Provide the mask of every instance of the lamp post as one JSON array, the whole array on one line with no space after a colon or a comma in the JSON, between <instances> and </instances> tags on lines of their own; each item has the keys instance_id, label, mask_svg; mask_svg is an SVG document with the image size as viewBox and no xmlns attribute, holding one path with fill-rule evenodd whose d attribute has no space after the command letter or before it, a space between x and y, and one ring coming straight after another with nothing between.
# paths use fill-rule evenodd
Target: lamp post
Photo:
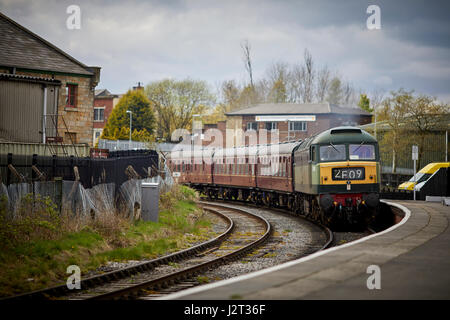
<instances>
[{"instance_id":1,"label":"lamp post","mask_svg":"<svg viewBox=\"0 0 450 320\"><path fill-rule=\"evenodd\" d=\"M132 132L132 111L128 110L125 112L130 114L130 125L129 140L129 148L131 148Z\"/></svg>"}]
</instances>

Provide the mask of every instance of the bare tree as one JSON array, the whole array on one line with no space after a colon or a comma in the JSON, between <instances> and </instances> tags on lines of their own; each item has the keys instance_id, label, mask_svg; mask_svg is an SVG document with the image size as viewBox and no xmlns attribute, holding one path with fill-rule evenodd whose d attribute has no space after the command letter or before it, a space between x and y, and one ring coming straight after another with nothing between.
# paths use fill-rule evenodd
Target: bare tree
<instances>
[{"instance_id":1,"label":"bare tree","mask_svg":"<svg viewBox=\"0 0 450 320\"><path fill-rule=\"evenodd\" d=\"M266 72L267 76L267 80L261 82L265 95L267 101L277 103L288 102L288 94L287 89L289 85L290 81L290 76L289 67L287 63L282 62L278 62L270 65Z\"/></svg>"},{"instance_id":2,"label":"bare tree","mask_svg":"<svg viewBox=\"0 0 450 320\"><path fill-rule=\"evenodd\" d=\"M294 94L296 102L310 103L314 101L314 91L316 75L316 71L314 69L314 64L312 56L309 51L305 48L304 55L304 60L302 64L297 64L293 66L291 72L292 90Z\"/></svg>"},{"instance_id":3,"label":"bare tree","mask_svg":"<svg viewBox=\"0 0 450 320\"><path fill-rule=\"evenodd\" d=\"M314 86L315 74L313 67L314 67L312 56L309 51L305 48L304 55L304 79L303 102L306 103L311 103L313 99Z\"/></svg>"},{"instance_id":4,"label":"bare tree","mask_svg":"<svg viewBox=\"0 0 450 320\"><path fill-rule=\"evenodd\" d=\"M253 76L252 66L250 54L251 47L249 42L246 38L241 44L241 47L243 51L243 59L245 66L245 68L249 74L250 82L251 87L254 87Z\"/></svg>"},{"instance_id":5,"label":"bare tree","mask_svg":"<svg viewBox=\"0 0 450 320\"><path fill-rule=\"evenodd\" d=\"M330 85L330 75L331 75L330 71L327 66L325 66L317 72L317 76L316 91L315 100L318 102L324 102L326 97L326 95Z\"/></svg>"},{"instance_id":6,"label":"bare tree","mask_svg":"<svg viewBox=\"0 0 450 320\"><path fill-rule=\"evenodd\" d=\"M370 106L373 110L374 118L374 124L375 122L374 129L374 135L376 139L377 137L377 120L379 111L379 107L383 105L382 104L386 94L386 91L383 89L377 89L369 94Z\"/></svg>"}]
</instances>

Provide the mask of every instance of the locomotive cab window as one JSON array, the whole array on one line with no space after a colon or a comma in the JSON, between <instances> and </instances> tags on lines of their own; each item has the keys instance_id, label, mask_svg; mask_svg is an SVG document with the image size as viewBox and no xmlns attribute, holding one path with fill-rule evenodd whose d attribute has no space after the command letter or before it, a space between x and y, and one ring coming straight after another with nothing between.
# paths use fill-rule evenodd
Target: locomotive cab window
<instances>
[{"instance_id":1,"label":"locomotive cab window","mask_svg":"<svg viewBox=\"0 0 450 320\"><path fill-rule=\"evenodd\" d=\"M375 146L373 145L368 145L362 144L358 145L354 144L355 145L351 144L350 146L349 144L349 154L350 160L375 160Z\"/></svg>"},{"instance_id":2,"label":"locomotive cab window","mask_svg":"<svg viewBox=\"0 0 450 320\"><path fill-rule=\"evenodd\" d=\"M310 153L309 158L310 156L309 160L313 162L316 161L316 147L314 146L310 146Z\"/></svg>"},{"instance_id":3,"label":"locomotive cab window","mask_svg":"<svg viewBox=\"0 0 450 320\"><path fill-rule=\"evenodd\" d=\"M345 145L330 145L332 144L328 145L320 146L320 161L335 161L346 160L346 150Z\"/></svg>"}]
</instances>

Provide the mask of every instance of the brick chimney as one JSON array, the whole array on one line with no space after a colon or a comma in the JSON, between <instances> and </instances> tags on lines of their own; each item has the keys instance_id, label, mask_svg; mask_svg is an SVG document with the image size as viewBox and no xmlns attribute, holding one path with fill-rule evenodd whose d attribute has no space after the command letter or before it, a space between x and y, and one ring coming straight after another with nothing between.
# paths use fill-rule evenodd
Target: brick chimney
<instances>
[{"instance_id":1,"label":"brick chimney","mask_svg":"<svg viewBox=\"0 0 450 320\"><path fill-rule=\"evenodd\" d=\"M139 90L143 90L145 88L140 84L142 83L138 82L137 86L133 86L133 91Z\"/></svg>"}]
</instances>

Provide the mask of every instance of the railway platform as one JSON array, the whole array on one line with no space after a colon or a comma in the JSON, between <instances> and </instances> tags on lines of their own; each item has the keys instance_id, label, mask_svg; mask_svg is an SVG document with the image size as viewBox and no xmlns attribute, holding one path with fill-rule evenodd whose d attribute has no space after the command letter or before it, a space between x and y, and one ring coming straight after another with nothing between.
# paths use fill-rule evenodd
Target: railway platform
<instances>
[{"instance_id":1,"label":"railway platform","mask_svg":"<svg viewBox=\"0 0 450 320\"><path fill-rule=\"evenodd\" d=\"M194 288L165 297L167 299L209 300L216 299L244 299L248 300L301 299L450 299L450 230L449 226L450 208L439 203L388 200L386 202L403 210L405 215L401 222L386 230L362 239L316 253L309 256L274 267L246 275Z\"/></svg>"}]
</instances>

